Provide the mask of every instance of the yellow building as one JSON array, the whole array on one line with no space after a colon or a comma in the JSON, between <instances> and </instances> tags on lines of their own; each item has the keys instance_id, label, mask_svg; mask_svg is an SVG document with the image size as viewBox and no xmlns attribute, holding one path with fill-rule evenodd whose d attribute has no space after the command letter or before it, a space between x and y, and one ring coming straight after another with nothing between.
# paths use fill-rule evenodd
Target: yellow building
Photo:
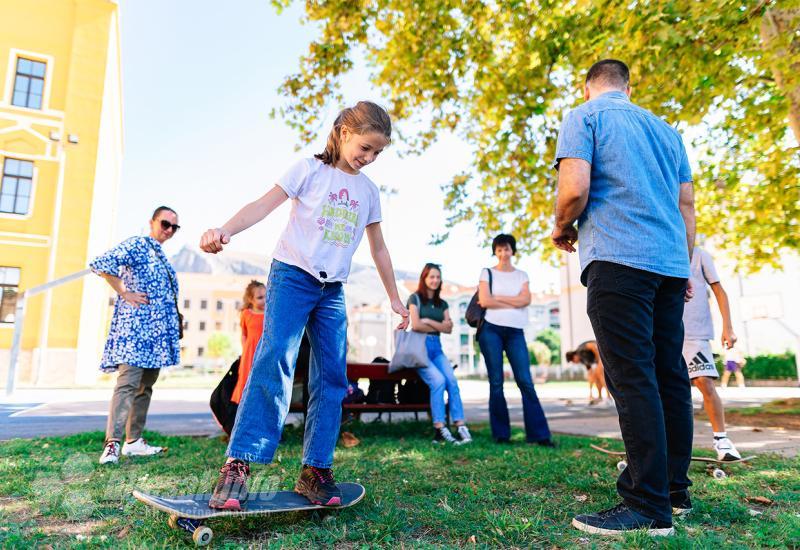
<instances>
[{"instance_id":1,"label":"yellow building","mask_svg":"<svg viewBox=\"0 0 800 550\"><path fill-rule=\"evenodd\" d=\"M0 242L0 383L5 383L12 337L17 293L85 269L90 258L110 247L115 222L122 153L122 100L120 63L119 8L115 0L0 0ZM96 376L108 320L108 291L98 277L84 277L27 300L17 383L50 386L91 383Z\"/></svg>"}]
</instances>

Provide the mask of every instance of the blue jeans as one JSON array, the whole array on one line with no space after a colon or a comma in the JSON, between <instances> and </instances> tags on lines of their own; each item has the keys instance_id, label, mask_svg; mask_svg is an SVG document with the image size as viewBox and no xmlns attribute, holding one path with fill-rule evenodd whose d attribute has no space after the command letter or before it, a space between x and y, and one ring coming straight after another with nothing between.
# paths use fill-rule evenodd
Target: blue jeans
<instances>
[{"instance_id":1,"label":"blue jeans","mask_svg":"<svg viewBox=\"0 0 800 550\"><path fill-rule=\"evenodd\" d=\"M503 389L504 378L503 373L503 352L505 351L511 366L516 383L522 394L523 414L527 442L547 441L551 436L546 418L536 393L530 371L529 353L522 329L500 326L485 321L481 328L478 340L487 368L490 386L489 408L491 431L495 440L508 440L510 436L510 419Z\"/></svg>"},{"instance_id":2,"label":"blue jeans","mask_svg":"<svg viewBox=\"0 0 800 550\"><path fill-rule=\"evenodd\" d=\"M457 380L454 374L452 365L443 352L439 335L428 334L426 338L426 347L429 360L427 367L417 369L418 376L430 387L430 400L433 423L445 423L446 417L444 395L445 389L447 393L451 419L455 422L464 422L464 412Z\"/></svg>"},{"instance_id":3,"label":"blue jeans","mask_svg":"<svg viewBox=\"0 0 800 550\"><path fill-rule=\"evenodd\" d=\"M231 457L259 463L271 463L277 448L289 408L295 367L303 332L307 329L312 350L308 381L309 397L303 448L303 463L324 469L332 466L335 447L339 433L342 405L348 382L346 376L346 339L347 317L342 283L322 283L301 269L273 260L267 284L264 330L255 353L252 367L238 410L227 453Z\"/></svg>"}]
</instances>

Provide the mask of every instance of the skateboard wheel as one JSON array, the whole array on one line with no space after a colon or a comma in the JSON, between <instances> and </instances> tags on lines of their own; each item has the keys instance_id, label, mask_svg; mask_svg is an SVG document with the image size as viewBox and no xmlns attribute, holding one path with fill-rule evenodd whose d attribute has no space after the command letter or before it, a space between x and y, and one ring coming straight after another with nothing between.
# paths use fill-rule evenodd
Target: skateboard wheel
<instances>
[{"instance_id":1,"label":"skateboard wheel","mask_svg":"<svg viewBox=\"0 0 800 550\"><path fill-rule=\"evenodd\" d=\"M211 541L213 537L213 530L206 526L199 526L194 532L192 536L196 546L204 546L208 545Z\"/></svg>"},{"instance_id":2,"label":"skateboard wheel","mask_svg":"<svg viewBox=\"0 0 800 550\"><path fill-rule=\"evenodd\" d=\"M712 471L712 475L715 479L719 480L724 479L728 476L727 475L722 469L717 468Z\"/></svg>"},{"instance_id":3,"label":"skateboard wheel","mask_svg":"<svg viewBox=\"0 0 800 550\"><path fill-rule=\"evenodd\" d=\"M178 516L173 514L171 515L170 515L168 520L168 524L170 528L175 529L179 528L177 521L178 520Z\"/></svg>"},{"instance_id":4,"label":"skateboard wheel","mask_svg":"<svg viewBox=\"0 0 800 550\"><path fill-rule=\"evenodd\" d=\"M624 461L620 461L617 463L617 467L618 471L622 472L623 471L627 468L627 462L623 460Z\"/></svg>"}]
</instances>

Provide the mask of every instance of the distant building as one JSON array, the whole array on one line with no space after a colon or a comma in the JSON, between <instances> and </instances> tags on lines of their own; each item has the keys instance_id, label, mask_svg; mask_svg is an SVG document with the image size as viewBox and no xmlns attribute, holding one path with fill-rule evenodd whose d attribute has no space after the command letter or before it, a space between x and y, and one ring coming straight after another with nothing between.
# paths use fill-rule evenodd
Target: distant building
<instances>
[{"instance_id":1,"label":"distant building","mask_svg":"<svg viewBox=\"0 0 800 550\"><path fill-rule=\"evenodd\" d=\"M184 247L170 260L177 273L180 289L179 303L184 319L184 337L181 341L181 364L185 366L207 366L223 364L223 358L213 357L209 347L209 339L216 334L227 338L237 356L241 350L240 310L245 287L254 279L266 283L268 259L261 256L227 251L222 255L212 256Z\"/></svg>"}]
</instances>

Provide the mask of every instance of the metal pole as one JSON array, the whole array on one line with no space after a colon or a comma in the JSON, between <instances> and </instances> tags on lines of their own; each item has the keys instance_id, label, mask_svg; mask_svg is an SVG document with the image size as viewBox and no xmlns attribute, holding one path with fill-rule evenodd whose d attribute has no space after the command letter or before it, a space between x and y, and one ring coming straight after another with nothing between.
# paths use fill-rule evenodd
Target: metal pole
<instances>
[{"instance_id":1,"label":"metal pole","mask_svg":"<svg viewBox=\"0 0 800 550\"><path fill-rule=\"evenodd\" d=\"M17 300L15 318L14 331L10 356L6 390L6 395L11 395L14 391L16 371L21 344L24 317L27 298L82 277L91 272L88 268L79 272L76 272L61 278L29 289L19 294Z\"/></svg>"},{"instance_id":2,"label":"metal pole","mask_svg":"<svg viewBox=\"0 0 800 550\"><path fill-rule=\"evenodd\" d=\"M26 301L26 293L23 292L18 295L14 323L14 330L10 355L9 369L7 375L6 395L9 396L14 392L16 366L18 361L18 357L20 349Z\"/></svg>"}]
</instances>

